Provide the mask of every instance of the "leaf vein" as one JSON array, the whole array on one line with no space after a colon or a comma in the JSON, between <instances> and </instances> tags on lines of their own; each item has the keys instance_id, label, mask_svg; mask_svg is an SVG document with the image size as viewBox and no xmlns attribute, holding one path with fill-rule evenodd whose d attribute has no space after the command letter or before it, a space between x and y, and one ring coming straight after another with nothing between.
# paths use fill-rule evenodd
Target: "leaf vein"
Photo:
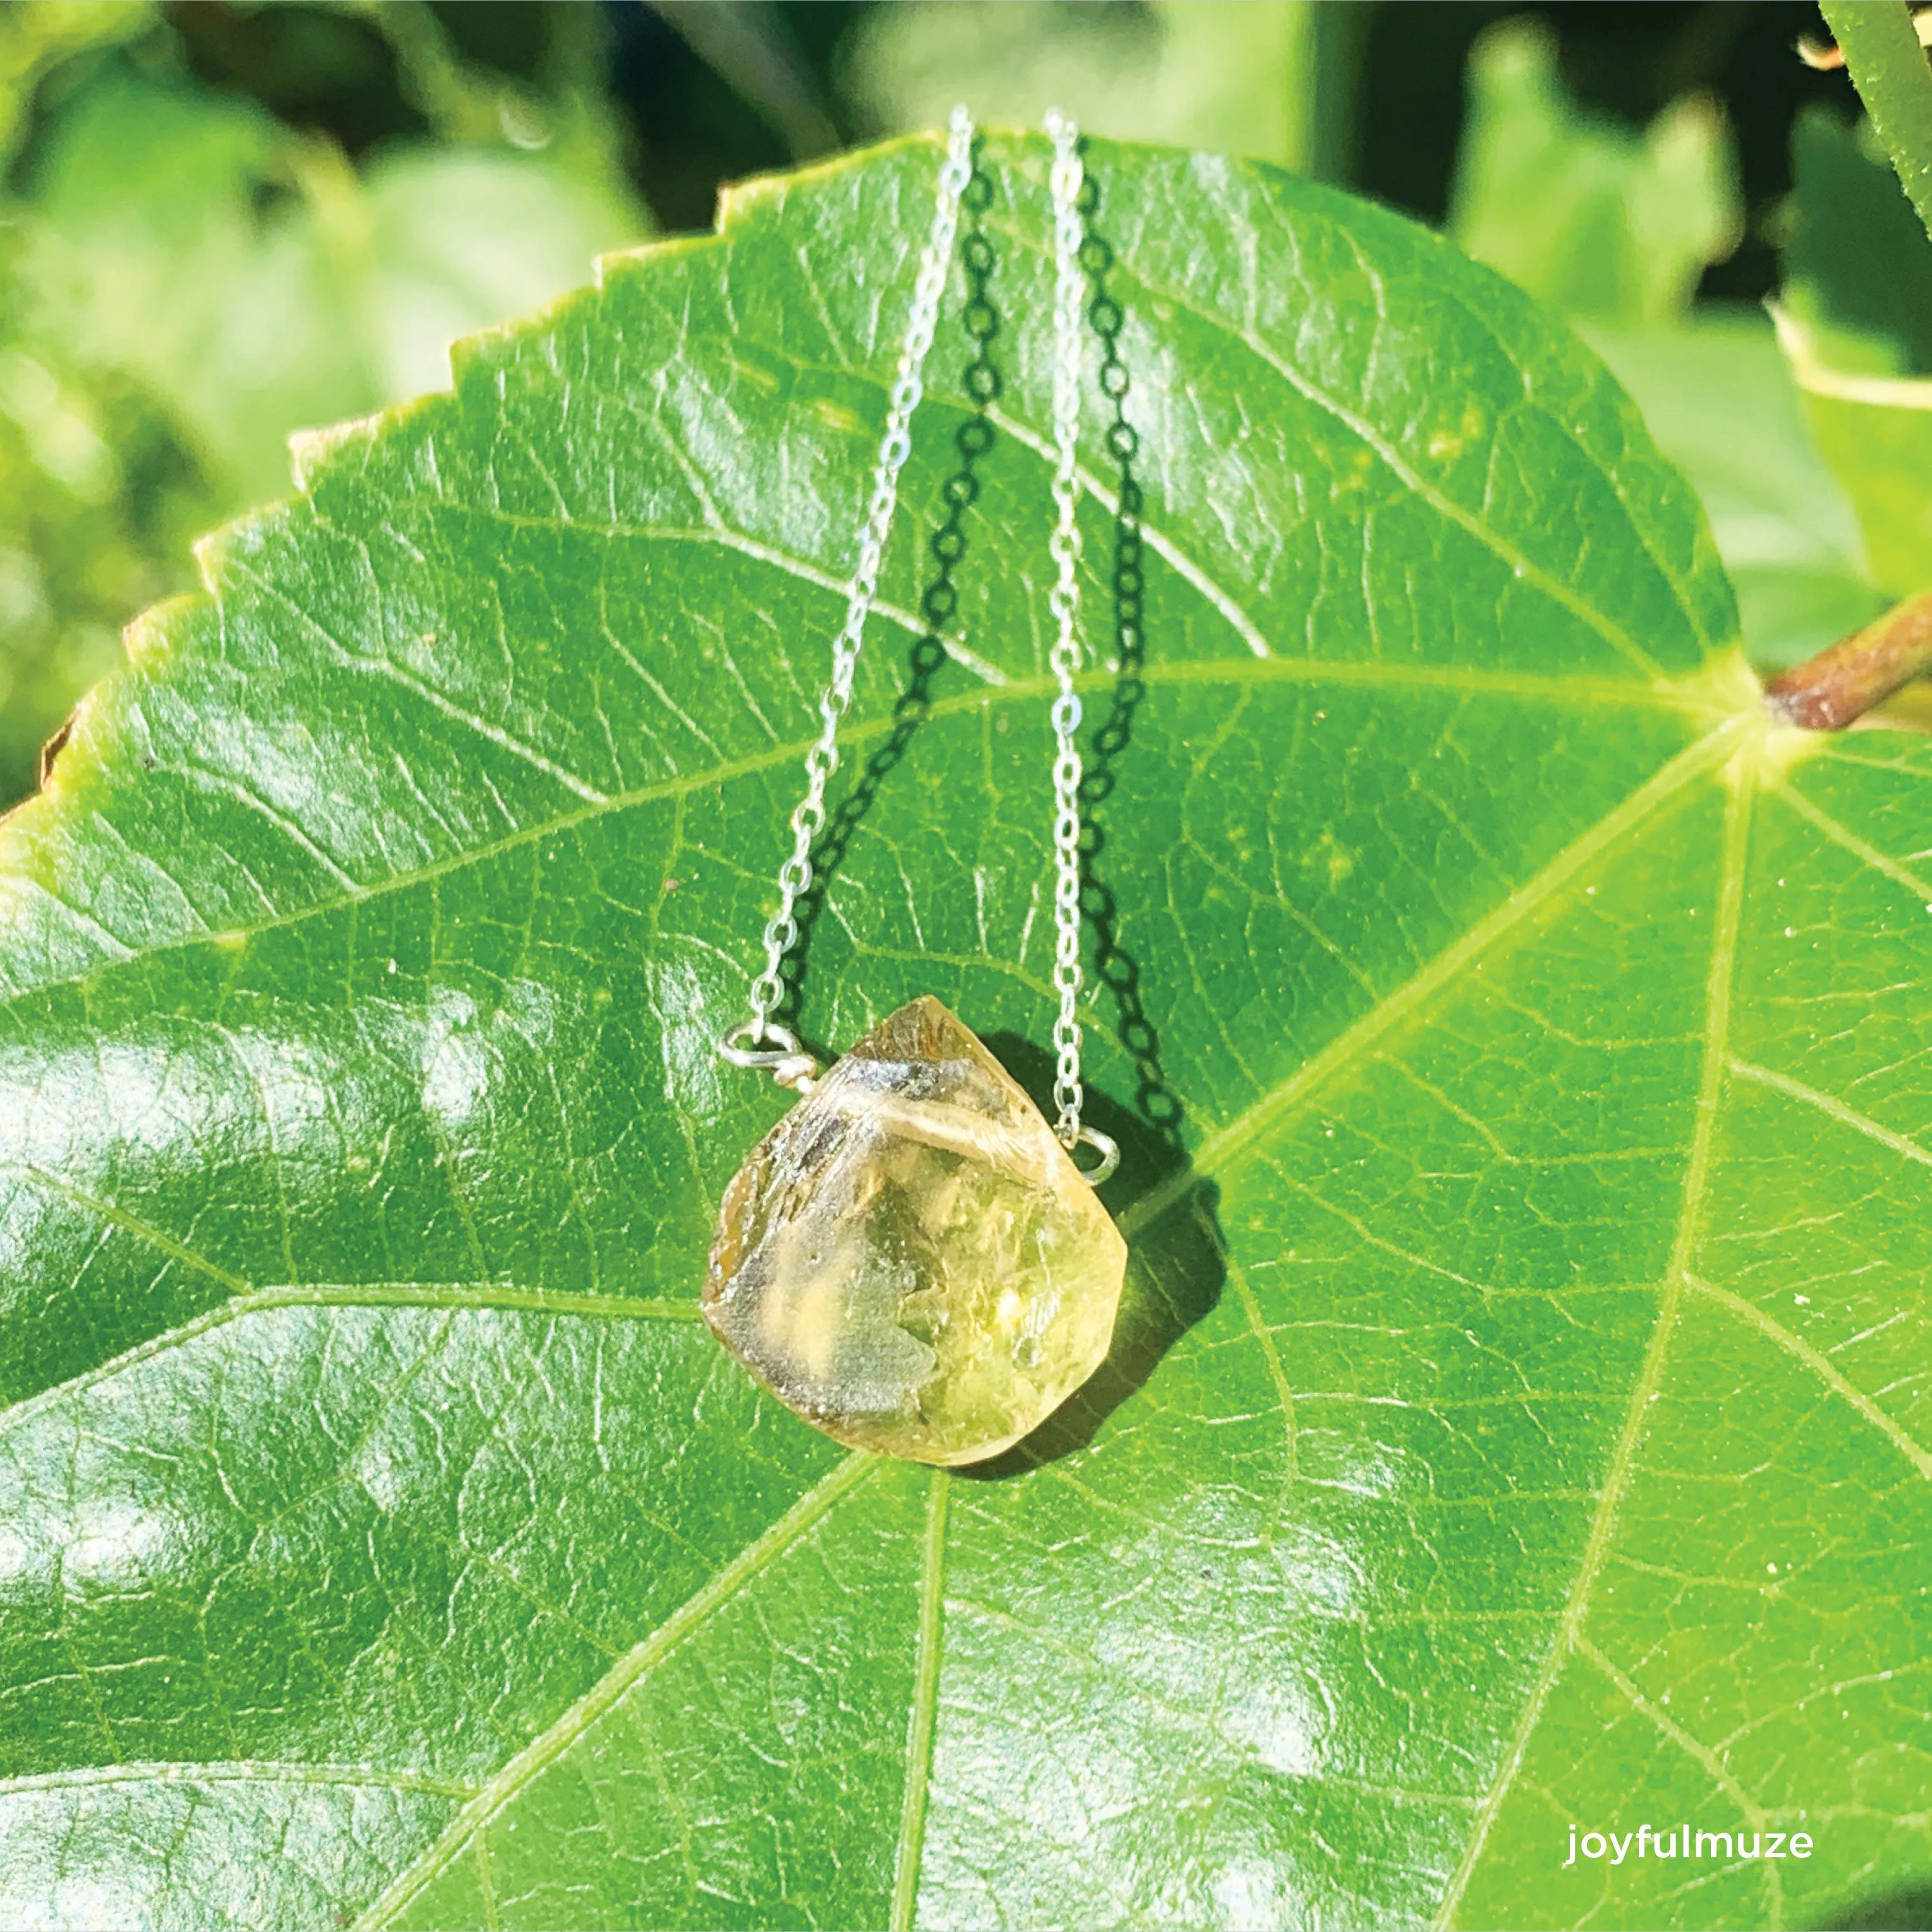
<instances>
[{"instance_id":1,"label":"leaf vein","mask_svg":"<svg viewBox=\"0 0 1932 1932\"><path fill-rule=\"evenodd\" d=\"M924 1846L928 1792L936 1743L936 1713L944 1638L944 1598L950 1477L945 1468L933 1471L928 1493L922 1566L920 1604L914 1691L908 1728L908 1762L890 1922L891 1932L909 1932L916 1906L919 1874Z\"/></svg>"},{"instance_id":2,"label":"leaf vein","mask_svg":"<svg viewBox=\"0 0 1932 1932\"><path fill-rule=\"evenodd\" d=\"M700 1319L695 1303L601 1294L590 1295L490 1282L476 1283L292 1284L245 1289L205 1313L156 1335L91 1370L0 1409L0 1434L76 1394L112 1379L156 1357L248 1316L285 1307L433 1307L459 1312L494 1308L612 1319L664 1319L690 1325Z\"/></svg>"},{"instance_id":3,"label":"leaf vein","mask_svg":"<svg viewBox=\"0 0 1932 1932\"><path fill-rule=\"evenodd\" d=\"M1918 1442L1892 1415L1845 1376L1827 1356L1744 1297L1716 1284L1691 1275L1686 1279L1688 1287L1717 1303L1748 1325L1754 1327L1814 1373L1870 1425L1887 1437L1921 1477L1932 1480L1932 1451Z\"/></svg>"},{"instance_id":4,"label":"leaf vein","mask_svg":"<svg viewBox=\"0 0 1932 1932\"><path fill-rule=\"evenodd\" d=\"M1518 580L1531 585L1594 631L1634 668L1653 679L1664 678L1663 668L1628 632L1560 580L1534 562L1484 519L1455 502L1416 470L1370 422L1276 354L1253 331L1204 308L1181 290L1151 282L1123 262L1120 272L1156 302L1167 303L1239 344L1306 400L1348 430L1406 487L1444 518L1465 532L1510 568ZM1011 238L1018 245L1038 247L1016 234ZM1663 572L1674 592L1682 592L1668 572Z\"/></svg>"},{"instance_id":5,"label":"leaf vein","mask_svg":"<svg viewBox=\"0 0 1932 1932\"><path fill-rule=\"evenodd\" d=\"M1282 1082L1204 1141L1196 1156L1198 1172L1222 1172L1257 1150L1268 1130L1303 1101L1352 1067L1368 1050L1510 932L1561 892L1583 868L1732 750L1742 720L1731 720L1694 741L1556 856L1533 878ZM1123 1232L1129 1235L1157 1217L1195 1182L1192 1173L1184 1173L1144 1198L1120 1218Z\"/></svg>"},{"instance_id":6,"label":"leaf vein","mask_svg":"<svg viewBox=\"0 0 1932 1932\"><path fill-rule=\"evenodd\" d=\"M1706 1002L1705 1046L1693 1133L1672 1253L1649 1342L1616 1444L1574 1583L1568 1594L1552 1641L1538 1673L1434 1922L1438 1929L1450 1926L1558 1676L1581 1636L1590 1594L1609 1550L1618 1512L1634 1475L1647 1410L1658 1395L1700 1226L1726 1064L1731 998L1735 980L1755 776L1750 760L1738 760L1728 799Z\"/></svg>"},{"instance_id":7,"label":"leaf vein","mask_svg":"<svg viewBox=\"0 0 1932 1932\"><path fill-rule=\"evenodd\" d=\"M856 1451L846 1457L652 1632L626 1653L601 1679L490 1779L464 1808L435 1844L405 1869L356 1922L358 1928L379 1927L392 1918L454 1860L507 1803L552 1763L694 1629L826 1516L836 1504L877 1468L877 1459Z\"/></svg>"},{"instance_id":8,"label":"leaf vein","mask_svg":"<svg viewBox=\"0 0 1932 1932\"><path fill-rule=\"evenodd\" d=\"M256 1760L236 1760L203 1762L154 1761L93 1767L85 1766L0 1779L0 1800L23 1794L136 1783L198 1784L245 1782L401 1790L463 1801L475 1796L476 1786L421 1774L363 1765L300 1762Z\"/></svg>"}]
</instances>

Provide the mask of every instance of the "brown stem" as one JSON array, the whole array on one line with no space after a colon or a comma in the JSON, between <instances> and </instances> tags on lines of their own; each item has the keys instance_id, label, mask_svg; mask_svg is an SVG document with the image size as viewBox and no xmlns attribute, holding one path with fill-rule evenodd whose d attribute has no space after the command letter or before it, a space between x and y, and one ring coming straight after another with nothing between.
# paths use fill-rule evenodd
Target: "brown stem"
<instances>
[{"instance_id":1,"label":"brown stem","mask_svg":"<svg viewBox=\"0 0 1932 1932\"><path fill-rule=\"evenodd\" d=\"M1846 728L1932 665L1932 590L1900 604L1863 628L1770 682L1766 696L1774 712L1790 723L1808 729L1830 731Z\"/></svg>"}]
</instances>

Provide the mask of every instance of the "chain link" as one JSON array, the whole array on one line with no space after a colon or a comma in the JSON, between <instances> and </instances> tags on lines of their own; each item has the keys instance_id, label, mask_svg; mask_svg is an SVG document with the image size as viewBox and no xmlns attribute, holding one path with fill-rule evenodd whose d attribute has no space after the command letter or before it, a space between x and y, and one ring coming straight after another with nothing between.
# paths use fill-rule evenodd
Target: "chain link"
<instances>
[{"instance_id":1,"label":"chain link","mask_svg":"<svg viewBox=\"0 0 1932 1932\"><path fill-rule=\"evenodd\" d=\"M867 510L858 533L858 558L850 584L845 620L834 644L832 676L819 698L821 733L806 756L806 791L790 818L793 849L778 872L778 906L764 929L765 968L749 989L750 1022L728 1036L728 1043L770 1042L792 1050L773 1063L779 1078L797 1085L814 1070L787 1031L772 1021L784 996L782 966L800 934L795 909L812 881L812 849L826 822L825 793L838 763L837 732L847 708L896 504L899 473L910 452L910 421L923 394L922 368L932 342L958 225L961 200L972 177L973 123L962 105L951 115L946 156L940 170L933 219L916 279L910 311L890 395L886 429L879 447Z\"/></svg>"},{"instance_id":2,"label":"chain link","mask_svg":"<svg viewBox=\"0 0 1932 1932\"><path fill-rule=\"evenodd\" d=\"M1082 986L1079 791L1083 766L1076 740L1082 714L1073 679L1080 666L1078 503L1081 489L1076 472L1081 368L1081 326L1087 278L1081 257L1082 229L1079 206L1084 179L1076 123L1054 110L1046 122L1055 152L1051 172L1054 260L1052 424L1056 459L1052 486L1057 521L1048 547L1058 572L1048 602L1058 629L1048 660L1059 688L1050 712L1056 747L1053 765L1055 951L1052 980L1060 999L1053 1038L1058 1057L1054 1097L1059 1112L1054 1132L1070 1150L1082 1137L1082 1031L1076 1015Z\"/></svg>"}]
</instances>

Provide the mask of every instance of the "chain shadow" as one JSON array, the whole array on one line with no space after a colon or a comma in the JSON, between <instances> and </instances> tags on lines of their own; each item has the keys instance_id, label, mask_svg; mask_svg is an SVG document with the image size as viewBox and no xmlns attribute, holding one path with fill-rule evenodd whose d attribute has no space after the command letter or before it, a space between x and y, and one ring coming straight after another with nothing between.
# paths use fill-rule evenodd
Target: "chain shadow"
<instances>
[{"instance_id":1,"label":"chain shadow","mask_svg":"<svg viewBox=\"0 0 1932 1932\"><path fill-rule=\"evenodd\" d=\"M1120 938L1118 901L1101 874L1107 836L1103 807L1113 794L1146 691L1142 487L1135 471L1141 442L1126 411L1131 380L1120 350L1125 313L1106 286L1114 254L1096 226L1102 198L1096 176L1088 173L1083 190L1082 260L1089 278L1088 322L1102 347L1099 385L1112 407L1103 440L1117 471L1110 578L1114 676L1108 712L1091 738L1082 784L1081 908L1093 936L1094 977L1112 998L1117 1036L1128 1056L1136 1083L1130 1106L1088 1088L1088 1120L1120 1144L1121 1167L1105 1190L1132 1215L1134 1204L1158 1198L1164 1204L1132 1234L1127 1277L1109 1354L1096 1374L1027 1438L1001 1456L955 1473L998 1480L1060 1458L1088 1444L1111 1412L1144 1384L1162 1358L1216 1304L1226 1275L1213 1181L1192 1174L1184 1139L1184 1108L1163 1070L1160 1036L1144 1007L1138 962ZM1042 1050L1017 1036L994 1034L987 1042L1021 1084L1036 1096L1052 1091L1054 1062Z\"/></svg>"},{"instance_id":2,"label":"chain shadow","mask_svg":"<svg viewBox=\"0 0 1932 1932\"><path fill-rule=\"evenodd\" d=\"M908 658L904 686L893 708L892 731L866 761L853 787L830 816L811 852L812 880L795 908L799 938L780 968L784 994L775 1017L797 1033L802 989L817 926L825 910L827 893L855 832L871 812L885 778L901 761L929 714L935 681L949 659L943 633L958 611L956 574L968 548L968 518L980 494L979 466L997 440L990 410L1003 391L1003 380L992 351L1003 323L990 293L998 259L984 223L993 199L993 184L981 164L981 142L975 139L971 175L962 195L962 256L968 296L961 320L974 350L962 373L962 383L973 409L953 434L957 464L940 488L946 514L928 542L934 568L920 594L918 610L927 628L914 640ZM820 1042L800 1036L823 1063L836 1058Z\"/></svg>"}]
</instances>

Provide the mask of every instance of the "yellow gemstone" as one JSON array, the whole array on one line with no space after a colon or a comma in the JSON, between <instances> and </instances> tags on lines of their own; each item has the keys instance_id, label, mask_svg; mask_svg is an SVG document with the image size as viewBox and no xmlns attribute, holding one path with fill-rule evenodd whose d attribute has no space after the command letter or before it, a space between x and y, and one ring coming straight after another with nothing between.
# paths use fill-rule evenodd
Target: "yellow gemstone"
<instances>
[{"instance_id":1,"label":"yellow gemstone","mask_svg":"<svg viewBox=\"0 0 1932 1932\"><path fill-rule=\"evenodd\" d=\"M727 1190L701 1304L706 1318L727 1349L796 1414L842 1443L921 1462L953 1466L993 1456L1025 1436L1096 1370L1108 1350L1126 1268L1126 1244L1036 1107L976 1037L935 999L922 997L892 1015L850 1050L753 1152Z\"/></svg>"}]
</instances>

